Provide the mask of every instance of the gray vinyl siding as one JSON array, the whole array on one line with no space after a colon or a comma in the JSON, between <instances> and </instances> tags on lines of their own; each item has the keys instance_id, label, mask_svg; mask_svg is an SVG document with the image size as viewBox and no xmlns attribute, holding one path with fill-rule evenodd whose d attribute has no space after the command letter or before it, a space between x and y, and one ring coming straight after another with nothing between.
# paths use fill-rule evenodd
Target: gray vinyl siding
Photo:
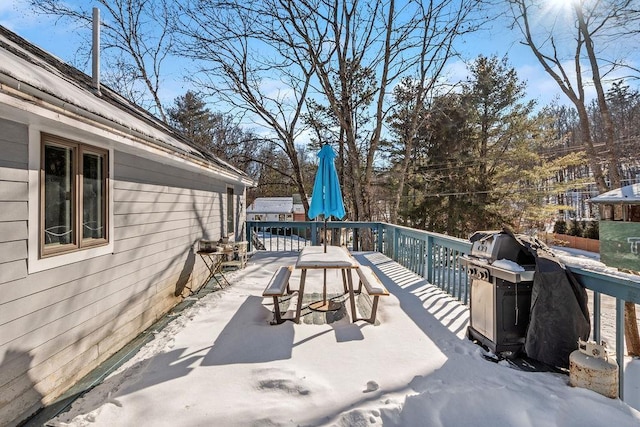
<instances>
[{"instance_id":1,"label":"gray vinyl siding","mask_svg":"<svg viewBox=\"0 0 640 427\"><path fill-rule=\"evenodd\" d=\"M27 127L0 120L0 153L11 152L11 159L3 155L0 161L0 425L12 424L18 414L28 415L39 407L48 403L150 325L180 301L190 290L198 288L206 277L204 265L192 250L200 238L217 240L221 237L225 223L226 184L207 176L118 151L114 153L113 189L114 253L27 275L28 163ZM235 192L242 195L242 186L235 188Z\"/></svg>"},{"instance_id":2,"label":"gray vinyl siding","mask_svg":"<svg viewBox=\"0 0 640 427\"><path fill-rule=\"evenodd\" d=\"M37 406L39 396L25 374L30 366L30 355L18 346L5 346L8 320L17 304L12 298L10 291L24 281L27 276L27 245L28 233L27 229L28 207L28 152L27 148L28 132L27 126L6 120L0 119L0 151L1 155L0 160L0 344L0 390L11 390L11 394L5 397L3 391L0 397L0 425L4 425L11 419L11 411L16 409L26 411Z\"/></svg>"},{"instance_id":3,"label":"gray vinyl siding","mask_svg":"<svg viewBox=\"0 0 640 427\"><path fill-rule=\"evenodd\" d=\"M28 155L26 144L29 129L24 125L0 119L0 153L4 153L0 159L0 302L4 301L2 294L4 284L27 276L26 252L27 247L28 183Z\"/></svg>"}]
</instances>

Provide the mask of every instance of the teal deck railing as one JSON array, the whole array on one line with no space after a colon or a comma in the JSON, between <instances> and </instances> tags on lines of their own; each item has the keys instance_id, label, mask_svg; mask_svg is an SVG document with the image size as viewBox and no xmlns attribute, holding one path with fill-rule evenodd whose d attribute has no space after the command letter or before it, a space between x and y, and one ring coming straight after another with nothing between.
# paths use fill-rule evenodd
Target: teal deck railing
<instances>
[{"instance_id":1,"label":"teal deck railing","mask_svg":"<svg viewBox=\"0 0 640 427\"><path fill-rule=\"evenodd\" d=\"M332 244L346 245L351 251L372 250L380 252L406 268L419 275L465 304L469 304L469 282L467 274L460 262L461 256L471 251L471 241L455 238L440 234L379 222L349 222L329 221L326 225L328 237ZM601 295L608 295L616 298L615 351L619 368L619 397L624 400L624 302L629 301L640 305L640 281L576 267L567 267L584 287L593 291L594 298L592 302L593 328L591 338L597 342L601 342ZM316 221L300 222L259 222L249 221L246 228L246 237L249 242L249 250L286 251L299 251L303 246L322 244L325 223Z\"/></svg>"}]
</instances>

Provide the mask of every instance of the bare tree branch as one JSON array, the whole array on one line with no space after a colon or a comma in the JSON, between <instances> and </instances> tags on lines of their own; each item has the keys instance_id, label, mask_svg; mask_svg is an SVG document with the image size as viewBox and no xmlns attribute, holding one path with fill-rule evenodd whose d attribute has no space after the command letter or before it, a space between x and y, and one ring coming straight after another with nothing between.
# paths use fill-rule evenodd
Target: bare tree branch
<instances>
[{"instance_id":1,"label":"bare tree branch","mask_svg":"<svg viewBox=\"0 0 640 427\"><path fill-rule=\"evenodd\" d=\"M107 83L131 101L151 110L166 122L166 115L159 95L163 65L172 51L175 41L170 10L170 3L165 0L98 0L102 10L101 31L102 39L101 46L106 55L103 62L107 65L105 72ZM90 29L92 19L92 10L84 6L72 6L61 0L30 0L29 5L38 13L50 15L59 20L73 22ZM86 30L83 37L90 41L91 32ZM86 56L89 52L83 49L79 56ZM92 45L88 41L80 50Z\"/></svg>"},{"instance_id":2,"label":"bare tree branch","mask_svg":"<svg viewBox=\"0 0 640 427\"><path fill-rule=\"evenodd\" d=\"M530 24L532 3L527 0L510 0L515 27L519 28L524 38L523 43L529 47L534 55L547 73L555 80L561 90L574 105L580 118L580 126L589 161L590 166L594 174L594 178L601 191L607 188L600 162L591 137L591 133L584 92L584 84L582 80L582 49L584 45L583 34L578 30L575 39L575 47L573 59L576 82L575 89L564 67L554 40L553 34L546 34L546 38L551 41L551 54L541 52L545 44L535 40Z\"/></svg>"}]
</instances>

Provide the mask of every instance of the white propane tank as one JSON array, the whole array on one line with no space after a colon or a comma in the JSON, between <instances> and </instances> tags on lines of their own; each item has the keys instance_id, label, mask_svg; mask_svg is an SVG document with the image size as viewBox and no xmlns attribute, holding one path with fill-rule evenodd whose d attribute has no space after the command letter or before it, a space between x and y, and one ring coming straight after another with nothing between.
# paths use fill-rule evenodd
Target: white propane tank
<instances>
[{"instance_id":1,"label":"white propane tank","mask_svg":"<svg viewBox=\"0 0 640 427\"><path fill-rule=\"evenodd\" d=\"M601 394L610 398L618 398L618 366L615 360L609 360L609 355L605 343L599 344L593 342L587 342L580 340L578 342L579 348L570 354L570 385L574 387L581 387L586 388Z\"/></svg>"}]
</instances>

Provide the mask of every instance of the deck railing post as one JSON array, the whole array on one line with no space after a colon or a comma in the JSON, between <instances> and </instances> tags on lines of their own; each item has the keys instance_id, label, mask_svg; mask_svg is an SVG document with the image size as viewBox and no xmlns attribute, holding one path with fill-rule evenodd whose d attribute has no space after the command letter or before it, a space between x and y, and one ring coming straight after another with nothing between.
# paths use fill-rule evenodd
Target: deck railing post
<instances>
[{"instance_id":1,"label":"deck railing post","mask_svg":"<svg viewBox=\"0 0 640 427\"><path fill-rule=\"evenodd\" d=\"M426 238L426 266L425 271L426 273L425 278L431 283L433 283L434 265L433 259L434 255L433 250L433 236L429 235Z\"/></svg>"},{"instance_id":2,"label":"deck railing post","mask_svg":"<svg viewBox=\"0 0 640 427\"><path fill-rule=\"evenodd\" d=\"M594 308L593 317L594 322L593 327L593 336L596 343L601 344L601 318L600 320L601 312L601 301L600 292L594 291L593 294L594 303L593 304Z\"/></svg>"},{"instance_id":3,"label":"deck railing post","mask_svg":"<svg viewBox=\"0 0 640 427\"><path fill-rule=\"evenodd\" d=\"M423 240L421 241L420 241L417 264L418 262L418 274L424 277L425 271L425 270L426 249L424 240Z\"/></svg>"},{"instance_id":4,"label":"deck railing post","mask_svg":"<svg viewBox=\"0 0 640 427\"><path fill-rule=\"evenodd\" d=\"M396 261L400 260L399 259L399 247L400 233L398 228L394 228L393 237L393 247L392 254L391 258Z\"/></svg>"},{"instance_id":5,"label":"deck railing post","mask_svg":"<svg viewBox=\"0 0 640 427\"><path fill-rule=\"evenodd\" d=\"M618 298L616 300L616 357L618 365L619 398L624 401L624 369L625 365L624 360L624 344L625 336L624 313L625 300Z\"/></svg>"},{"instance_id":6,"label":"deck railing post","mask_svg":"<svg viewBox=\"0 0 640 427\"><path fill-rule=\"evenodd\" d=\"M251 237L252 233L251 234L252 228L252 223L247 221L246 223L245 234L245 239L248 243L247 248L248 252L252 252L252 241Z\"/></svg>"},{"instance_id":7,"label":"deck railing post","mask_svg":"<svg viewBox=\"0 0 640 427\"><path fill-rule=\"evenodd\" d=\"M318 245L318 238L317 221L315 221L311 223L311 237L312 245L314 246Z\"/></svg>"}]
</instances>

